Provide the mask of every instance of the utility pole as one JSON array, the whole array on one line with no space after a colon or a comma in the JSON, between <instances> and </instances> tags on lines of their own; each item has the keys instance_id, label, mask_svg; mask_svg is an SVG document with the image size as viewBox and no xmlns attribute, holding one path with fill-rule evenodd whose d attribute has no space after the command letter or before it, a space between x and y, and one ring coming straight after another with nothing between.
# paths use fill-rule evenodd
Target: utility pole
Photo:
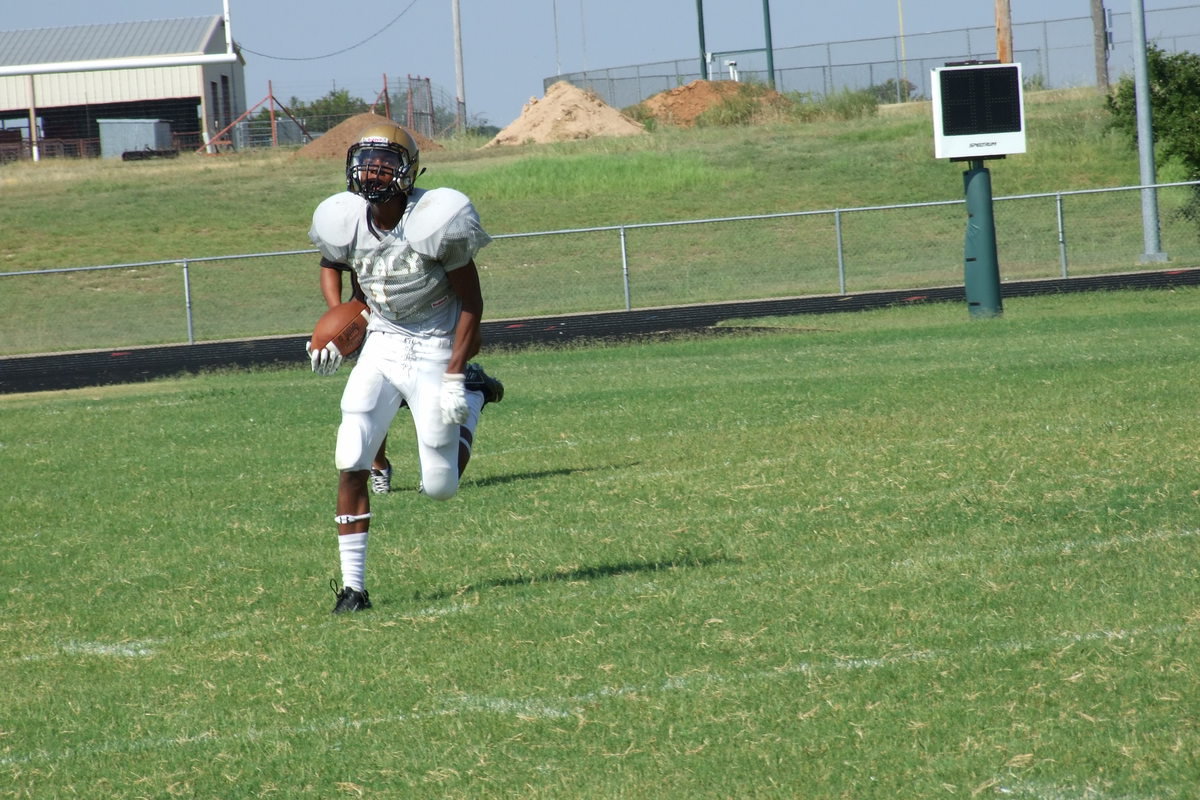
<instances>
[{"instance_id":1,"label":"utility pole","mask_svg":"<svg viewBox=\"0 0 1200 800\"><path fill-rule=\"evenodd\" d=\"M705 39L705 31L703 11L703 0L696 0L698 24L699 31L700 65L701 79L706 81L709 79L708 64L708 54L706 50Z\"/></svg>"},{"instance_id":2,"label":"utility pole","mask_svg":"<svg viewBox=\"0 0 1200 800\"><path fill-rule=\"evenodd\" d=\"M556 76L562 75L559 41L558 12L557 7L557 0L552 0L555 47Z\"/></svg>"},{"instance_id":3,"label":"utility pole","mask_svg":"<svg viewBox=\"0 0 1200 800\"><path fill-rule=\"evenodd\" d=\"M1003 63L1011 63L1013 59L1013 39L1011 23L1011 11L1010 0L995 0L996 48L997 60Z\"/></svg>"},{"instance_id":4,"label":"utility pole","mask_svg":"<svg viewBox=\"0 0 1200 800\"><path fill-rule=\"evenodd\" d=\"M466 125L465 86L464 76L461 31L460 8L459 0L452 0L452 20L454 36L454 47L456 67L456 128L459 133L464 132Z\"/></svg>"},{"instance_id":5,"label":"utility pole","mask_svg":"<svg viewBox=\"0 0 1200 800\"><path fill-rule=\"evenodd\" d=\"M1094 56L1096 83L1099 90L1106 93L1109 89L1108 61L1109 41L1109 35L1107 23L1107 16L1103 0L1090 0L1091 6L1091 17L1093 26Z\"/></svg>"}]
</instances>

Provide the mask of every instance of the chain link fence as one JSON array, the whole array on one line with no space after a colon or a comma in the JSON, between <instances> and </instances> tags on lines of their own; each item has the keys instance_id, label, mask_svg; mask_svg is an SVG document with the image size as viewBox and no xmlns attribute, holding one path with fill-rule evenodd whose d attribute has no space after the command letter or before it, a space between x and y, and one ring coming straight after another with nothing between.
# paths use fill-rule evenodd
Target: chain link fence
<instances>
[{"instance_id":1,"label":"chain link fence","mask_svg":"<svg viewBox=\"0 0 1200 800\"><path fill-rule=\"evenodd\" d=\"M962 285L964 272L965 200L930 203L826 210L497 235L477 259L490 320L777 298ZM192 343L303 334L325 308L316 284L316 250L293 251L0 273L0 356L40 352L52 341L56 351L117 348L181 342ZM1143 186L994 198L1001 281L1090 276L1200 265L1200 230L1182 212L1200 189L1200 182L1157 186L1162 254L1146 254L1141 210ZM70 326L56 314L28 313L49 303L69 309ZM117 336L112 320L126 321ZM268 295L257 289L265 283L273 287Z\"/></svg>"},{"instance_id":2,"label":"chain link fence","mask_svg":"<svg viewBox=\"0 0 1200 800\"><path fill-rule=\"evenodd\" d=\"M989 26L779 48L773 48L773 75L776 90L821 99L845 90L876 90L883 102L931 98L930 71L949 62L996 59L996 27ZM1013 25L1013 60L1022 63L1026 81L1040 89L1095 86L1099 83L1094 46L1095 30L1090 16ZM545 88L560 80L592 91L614 108L626 108L657 94L702 78L700 55L690 58L576 72L545 78ZM1147 37L1166 52L1195 51L1200 47L1200 6L1193 5L1145 12ZM707 77L769 83L765 48L708 53ZM1111 13L1111 48L1106 59L1112 80L1133 72L1131 13Z\"/></svg>"}]
</instances>

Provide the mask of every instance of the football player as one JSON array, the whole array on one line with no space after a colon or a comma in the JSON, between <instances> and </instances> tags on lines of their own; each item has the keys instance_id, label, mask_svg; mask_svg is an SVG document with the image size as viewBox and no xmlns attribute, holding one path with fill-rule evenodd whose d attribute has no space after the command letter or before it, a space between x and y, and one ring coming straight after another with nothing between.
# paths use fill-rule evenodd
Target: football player
<instances>
[{"instance_id":1,"label":"football player","mask_svg":"<svg viewBox=\"0 0 1200 800\"><path fill-rule=\"evenodd\" d=\"M324 200L315 210L309 236L320 252L323 268L350 269L371 311L366 339L343 392L334 463L339 473L336 513L342 580L333 613L353 612L371 607L364 576L371 511L367 484L373 460L401 403L409 405L416 433L423 494L439 501L454 497L470 454L482 406L503 399L503 385L469 360L480 351L483 302L475 255L491 241L468 197L451 188L415 189L414 180L421 174L418 145L401 125L383 123L368 127L348 149L346 163L347 190ZM336 348L308 349L313 372L332 375L344 360Z\"/></svg>"}]
</instances>

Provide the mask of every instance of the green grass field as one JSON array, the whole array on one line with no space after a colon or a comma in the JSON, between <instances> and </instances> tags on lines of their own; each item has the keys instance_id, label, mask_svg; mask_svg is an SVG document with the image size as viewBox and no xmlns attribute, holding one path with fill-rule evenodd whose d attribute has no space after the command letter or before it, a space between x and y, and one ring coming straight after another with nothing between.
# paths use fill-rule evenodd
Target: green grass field
<instances>
[{"instance_id":1,"label":"green grass field","mask_svg":"<svg viewBox=\"0 0 1200 800\"><path fill-rule=\"evenodd\" d=\"M329 615L335 574L332 448L342 376L321 380L304 368L228 373L65 392L0 396L0 517L4 518L0 798L213 798L1083 798L1133 800L1193 797L1200 782L1200 630L1196 421L1197 289L1010 299L1001 318L971 321L961 303L752 323L752 330L668 341L487 353L483 363L508 384L504 402L487 408L460 496L441 504L416 496L411 434L399 423L390 437L397 491L376 501L367 578L375 608L346 619Z\"/></svg>"}]
</instances>

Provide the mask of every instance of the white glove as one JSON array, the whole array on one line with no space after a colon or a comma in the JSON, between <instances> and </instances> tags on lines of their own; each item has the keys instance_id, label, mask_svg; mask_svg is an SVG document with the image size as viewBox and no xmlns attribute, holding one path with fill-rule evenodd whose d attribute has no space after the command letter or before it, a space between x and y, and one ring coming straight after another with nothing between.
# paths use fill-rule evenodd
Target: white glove
<instances>
[{"instance_id":1,"label":"white glove","mask_svg":"<svg viewBox=\"0 0 1200 800\"><path fill-rule=\"evenodd\" d=\"M344 358L335 344L331 341L323 348L315 350L311 349L311 342L306 342L306 352L310 359L312 371L318 375L327 376L333 375L341 365Z\"/></svg>"},{"instance_id":2,"label":"white glove","mask_svg":"<svg viewBox=\"0 0 1200 800\"><path fill-rule=\"evenodd\" d=\"M440 401L441 407L441 416L443 424L461 424L466 421L469 409L467 402L465 387L465 374L458 374L448 373L443 375Z\"/></svg>"}]
</instances>

